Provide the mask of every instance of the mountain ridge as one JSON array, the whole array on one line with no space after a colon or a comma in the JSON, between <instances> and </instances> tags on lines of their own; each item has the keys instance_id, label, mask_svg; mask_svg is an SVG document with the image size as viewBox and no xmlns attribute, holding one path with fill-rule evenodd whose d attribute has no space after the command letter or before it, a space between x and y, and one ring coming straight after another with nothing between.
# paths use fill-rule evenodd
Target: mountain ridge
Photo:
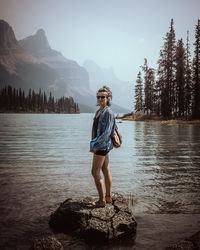
<instances>
[{"instance_id":1,"label":"mountain ridge","mask_svg":"<svg viewBox=\"0 0 200 250\"><path fill-rule=\"evenodd\" d=\"M68 96L72 96L77 103L78 101L81 112L90 112L95 110L96 99L95 92L90 89L90 84L88 72L84 67L79 66L77 62L66 58L62 54L62 53L52 49L49 44L44 30L40 29L33 35L18 41L16 40L14 32L11 26L1 19L0 24L1 41L0 39L0 86L10 85L17 88L21 88L25 90L25 93L30 88L37 90L40 88L44 91L51 92L55 97ZM126 109L122 108L117 105L113 104L114 113L115 112L121 113L126 112Z\"/></svg>"}]
</instances>

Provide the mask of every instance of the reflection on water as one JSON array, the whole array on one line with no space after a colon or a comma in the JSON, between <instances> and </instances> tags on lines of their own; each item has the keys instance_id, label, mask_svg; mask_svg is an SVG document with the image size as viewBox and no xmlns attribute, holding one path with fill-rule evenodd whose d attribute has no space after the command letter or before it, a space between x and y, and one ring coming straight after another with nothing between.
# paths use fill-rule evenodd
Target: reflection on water
<instances>
[{"instance_id":1,"label":"reflection on water","mask_svg":"<svg viewBox=\"0 0 200 250\"><path fill-rule=\"evenodd\" d=\"M50 212L54 210L59 203L70 197L98 196L90 172L92 155L89 151L89 144L93 114L44 114L0 114L0 222L4 229L0 235L0 243L4 248L8 244L8 249L14 247L18 240L27 242L27 238L49 232L48 225L48 219ZM169 125L156 123L134 122L124 121L118 124L119 129L123 136L123 143L121 149L115 149L110 152L110 164L113 182L113 191L121 193L127 197L134 214L138 215L145 214L171 214L177 213L200 214L200 126L190 125Z\"/></svg>"},{"instance_id":2,"label":"reflection on water","mask_svg":"<svg viewBox=\"0 0 200 250\"><path fill-rule=\"evenodd\" d=\"M137 175L141 175L142 185L140 185L140 193L146 197L146 212L157 213L200 213L200 167L200 135L199 126L177 125L165 125L146 123L138 123L135 127L135 155L137 159L136 168ZM140 199L145 199L145 197L140 197Z\"/></svg>"}]
</instances>

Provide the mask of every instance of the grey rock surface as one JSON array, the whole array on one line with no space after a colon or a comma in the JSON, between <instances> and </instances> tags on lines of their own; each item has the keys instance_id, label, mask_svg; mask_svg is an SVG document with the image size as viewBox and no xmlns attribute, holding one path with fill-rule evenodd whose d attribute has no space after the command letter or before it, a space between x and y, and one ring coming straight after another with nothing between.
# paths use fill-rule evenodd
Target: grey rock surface
<instances>
[{"instance_id":1,"label":"grey rock surface","mask_svg":"<svg viewBox=\"0 0 200 250\"><path fill-rule=\"evenodd\" d=\"M83 236L87 240L97 242L97 241L102 242L111 240L115 240L125 238L130 238L135 236L136 232L136 228L137 224L125 198L121 194L114 193L112 196L113 201L112 204L107 204L106 207L100 208L94 206L90 203L93 201L91 198L87 198L80 200L68 199L61 204L56 211L51 214L49 223L54 232L63 232L70 233L77 236Z\"/></svg>"}]
</instances>

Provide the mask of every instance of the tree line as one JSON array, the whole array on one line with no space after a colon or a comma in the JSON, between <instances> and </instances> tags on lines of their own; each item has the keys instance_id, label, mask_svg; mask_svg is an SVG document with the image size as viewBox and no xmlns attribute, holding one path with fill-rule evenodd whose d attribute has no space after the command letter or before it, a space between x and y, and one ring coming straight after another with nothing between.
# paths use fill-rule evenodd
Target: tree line
<instances>
[{"instance_id":1,"label":"tree line","mask_svg":"<svg viewBox=\"0 0 200 250\"><path fill-rule=\"evenodd\" d=\"M155 114L159 116L170 118L190 117L194 119L200 119L200 20L198 20L195 30L194 57L191 58L189 37L189 33L187 30L187 38L185 46L182 38L176 41L173 18L171 20L169 33L168 31L164 39L164 43L160 52L158 63L157 61L158 66L157 70L149 67L146 58L144 60L144 64L138 74L135 86L135 102L134 104L135 112L143 112L146 114Z\"/></svg>"},{"instance_id":2,"label":"tree line","mask_svg":"<svg viewBox=\"0 0 200 250\"><path fill-rule=\"evenodd\" d=\"M66 98L68 97L62 97L58 99L55 99L51 92L50 93L48 97L45 92L42 92L40 88L38 93L37 93L33 90L30 88L28 93L26 96L24 90L20 89L22 88L16 89L11 87L13 86L7 86L5 87L0 89L0 111L3 112L7 112L7 111L11 112L44 113L79 113L79 107L77 103L75 103L72 97Z\"/></svg>"}]
</instances>

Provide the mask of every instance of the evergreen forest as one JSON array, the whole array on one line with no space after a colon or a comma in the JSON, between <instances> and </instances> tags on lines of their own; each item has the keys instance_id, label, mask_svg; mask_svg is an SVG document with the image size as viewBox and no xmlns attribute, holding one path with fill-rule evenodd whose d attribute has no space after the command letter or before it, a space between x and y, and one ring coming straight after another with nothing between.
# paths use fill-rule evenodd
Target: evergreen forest
<instances>
[{"instance_id":1,"label":"evergreen forest","mask_svg":"<svg viewBox=\"0 0 200 250\"><path fill-rule=\"evenodd\" d=\"M182 38L176 41L173 18L171 20L169 31L164 38L164 43L160 51L160 55L157 63L158 65L157 70L148 66L147 59L144 59L144 64L138 74L135 86L135 97L134 108L135 112L143 112L144 114L160 116L164 118L181 118L200 119L200 20L198 20L195 30L194 55L191 57L189 37L189 33L187 30L187 37L185 45Z\"/></svg>"},{"instance_id":2,"label":"evergreen forest","mask_svg":"<svg viewBox=\"0 0 200 250\"><path fill-rule=\"evenodd\" d=\"M25 93L21 88L17 89L11 87L11 86L7 86L1 89L0 90L0 112L4 112L27 113L80 113L78 104L74 102L73 98L72 97L66 98L68 97L62 97L58 99L53 98L51 91L48 97L46 93L41 91L41 88L37 94L34 90L29 89L29 91L27 95L25 95Z\"/></svg>"}]
</instances>

